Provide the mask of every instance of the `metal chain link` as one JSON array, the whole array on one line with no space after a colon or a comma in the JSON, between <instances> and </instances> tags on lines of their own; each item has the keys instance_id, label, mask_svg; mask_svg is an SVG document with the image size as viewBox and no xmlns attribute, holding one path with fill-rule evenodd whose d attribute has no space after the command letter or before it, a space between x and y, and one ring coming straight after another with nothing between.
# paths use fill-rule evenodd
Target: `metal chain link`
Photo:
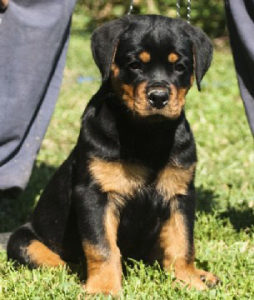
<instances>
[{"instance_id":1,"label":"metal chain link","mask_svg":"<svg viewBox=\"0 0 254 300\"><path fill-rule=\"evenodd\" d=\"M181 0L177 0L176 5L176 13L178 18L182 17L181 16L180 12L181 6Z\"/></svg>"},{"instance_id":2,"label":"metal chain link","mask_svg":"<svg viewBox=\"0 0 254 300\"><path fill-rule=\"evenodd\" d=\"M187 22L190 23L191 19L191 0L187 0Z\"/></svg>"},{"instance_id":3,"label":"metal chain link","mask_svg":"<svg viewBox=\"0 0 254 300\"><path fill-rule=\"evenodd\" d=\"M129 9L127 14L130 15L132 13L133 7L133 1L135 0L130 0L130 4Z\"/></svg>"},{"instance_id":4,"label":"metal chain link","mask_svg":"<svg viewBox=\"0 0 254 300\"><path fill-rule=\"evenodd\" d=\"M191 0L187 0L187 14L186 19L187 17L187 22L190 23L191 19ZM176 5L176 13L178 18L182 17L181 16L181 0L177 0Z\"/></svg>"},{"instance_id":5,"label":"metal chain link","mask_svg":"<svg viewBox=\"0 0 254 300\"><path fill-rule=\"evenodd\" d=\"M186 19L187 17L187 22L190 23L191 19L191 0L187 0L187 12ZM181 16L181 0L176 0L176 13L178 18L182 17ZM130 4L129 9L127 14L130 15L132 13L133 9L133 1L135 0L130 0Z\"/></svg>"}]
</instances>

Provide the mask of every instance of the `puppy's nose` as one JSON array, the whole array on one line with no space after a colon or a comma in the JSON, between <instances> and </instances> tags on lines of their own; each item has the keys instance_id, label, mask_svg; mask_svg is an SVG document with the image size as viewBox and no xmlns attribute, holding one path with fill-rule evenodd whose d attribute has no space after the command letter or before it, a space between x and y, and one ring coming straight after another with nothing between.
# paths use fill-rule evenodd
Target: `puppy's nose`
<instances>
[{"instance_id":1,"label":"puppy's nose","mask_svg":"<svg viewBox=\"0 0 254 300\"><path fill-rule=\"evenodd\" d=\"M151 106L156 108L159 109L165 107L169 100L169 90L165 88L150 88L148 91L147 96L148 94L148 100Z\"/></svg>"}]
</instances>

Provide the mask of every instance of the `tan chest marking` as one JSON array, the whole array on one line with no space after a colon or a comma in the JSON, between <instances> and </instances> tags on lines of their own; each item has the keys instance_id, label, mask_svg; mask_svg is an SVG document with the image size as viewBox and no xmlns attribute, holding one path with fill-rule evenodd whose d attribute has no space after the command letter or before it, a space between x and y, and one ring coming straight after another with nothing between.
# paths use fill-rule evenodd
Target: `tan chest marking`
<instances>
[{"instance_id":1,"label":"tan chest marking","mask_svg":"<svg viewBox=\"0 0 254 300\"><path fill-rule=\"evenodd\" d=\"M134 191L142 187L148 177L148 173L147 169L139 165L130 163L122 162L110 162L102 160L103 159L93 158L90 162L89 169L91 173L94 178L99 184L103 192L112 193L116 193L124 196L128 196L133 195Z\"/></svg>"},{"instance_id":2,"label":"tan chest marking","mask_svg":"<svg viewBox=\"0 0 254 300\"><path fill-rule=\"evenodd\" d=\"M185 169L179 166L171 165L168 166L163 169L159 174L157 178L156 188L159 193L166 199L164 200L168 200L178 195L186 195L187 193L188 185L191 181L193 177L195 169L195 164L192 165L192 166L187 169Z\"/></svg>"}]
</instances>

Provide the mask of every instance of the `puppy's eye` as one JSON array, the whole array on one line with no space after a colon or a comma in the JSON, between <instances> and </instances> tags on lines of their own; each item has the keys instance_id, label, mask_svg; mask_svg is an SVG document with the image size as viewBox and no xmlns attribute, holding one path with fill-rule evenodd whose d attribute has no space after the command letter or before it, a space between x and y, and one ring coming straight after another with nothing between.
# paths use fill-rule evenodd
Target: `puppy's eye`
<instances>
[{"instance_id":1,"label":"puppy's eye","mask_svg":"<svg viewBox=\"0 0 254 300\"><path fill-rule=\"evenodd\" d=\"M137 61L133 62L128 65L131 70L140 70L141 68L141 63Z\"/></svg>"},{"instance_id":2,"label":"puppy's eye","mask_svg":"<svg viewBox=\"0 0 254 300\"><path fill-rule=\"evenodd\" d=\"M174 67L174 69L178 72L184 72L185 70L185 65L184 65L180 63L178 65L177 63Z\"/></svg>"}]
</instances>

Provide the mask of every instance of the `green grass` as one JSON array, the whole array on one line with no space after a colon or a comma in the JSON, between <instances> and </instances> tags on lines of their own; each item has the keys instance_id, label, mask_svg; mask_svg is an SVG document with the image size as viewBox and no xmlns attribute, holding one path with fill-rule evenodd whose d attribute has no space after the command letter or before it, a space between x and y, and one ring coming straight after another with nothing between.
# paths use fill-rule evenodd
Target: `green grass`
<instances>
[{"instance_id":1,"label":"green grass","mask_svg":"<svg viewBox=\"0 0 254 300\"><path fill-rule=\"evenodd\" d=\"M196 179L197 195L197 208L195 233L197 265L215 273L221 278L222 284L216 288L203 293L192 290L172 288L173 275L164 272L157 266L146 266L141 262L135 262L133 267L127 265L127 272L124 277L122 299L250 299L254 297L254 175L253 167L254 161L253 139L248 127L242 103L239 94L231 54L227 48L215 51L213 64L203 82L203 90L200 94L196 88L192 89L187 98L186 112L196 138L199 160ZM87 102L99 85L99 74L91 57L89 35L83 31L85 20L82 15L75 14L72 35L65 74L59 100L48 131L37 159L30 183L26 191L16 200L2 201L0 207L0 232L9 231L27 220L43 188L57 167L66 157L75 143L79 130L81 116ZM6 261L6 254L3 250L0 254L0 299L85 299L78 275L65 268L53 269L43 268L31 271L24 267L15 270L11 263ZM80 75L86 79L81 85L78 81ZM102 295L97 299L104 299Z\"/></svg>"}]
</instances>

